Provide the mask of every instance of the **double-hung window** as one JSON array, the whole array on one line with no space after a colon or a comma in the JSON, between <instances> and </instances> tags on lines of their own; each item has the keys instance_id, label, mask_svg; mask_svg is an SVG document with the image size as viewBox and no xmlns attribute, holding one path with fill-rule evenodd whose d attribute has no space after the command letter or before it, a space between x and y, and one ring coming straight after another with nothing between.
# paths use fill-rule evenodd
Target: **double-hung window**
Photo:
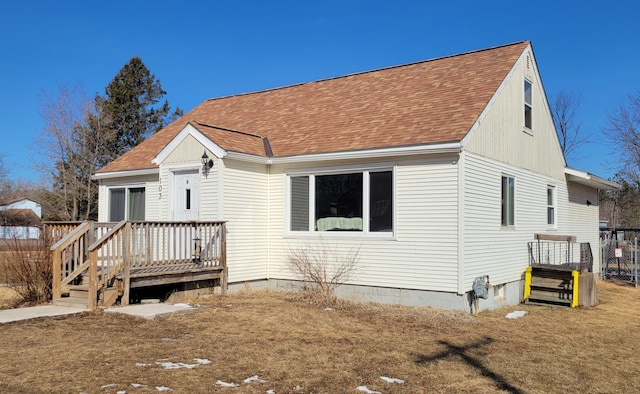
<instances>
[{"instance_id":1,"label":"double-hung window","mask_svg":"<svg viewBox=\"0 0 640 394\"><path fill-rule=\"evenodd\" d=\"M524 82L524 127L531 132L532 128L532 83L526 80Z\"/></svg>"},{"instance_id":2,"label":"double-hung window","mask_svg":"<svg viewBox=\"0 0 640 394\"><path fill-rule=\"evenodd\" d=\"M109 189L109 221L113 222L117 222L125 219L130 220L145 220L145 187L123 187L121 188L113 188Z\"/></svg>"},{"instance_id":3,"label":"double-hung window","mask_svg":"<svg viewBox=\"0 0 640 394\"><path fill-rule=\"evenodd\" d=\"M393 188L393 169L388 167L372 169L348 171L320 171L310 174L289 174L289 232L320 232L333 231L368 233L376 233L393 232L394 193Z\"/></svg>"},{"instance_id":4,"label":"double-hung window","mask_svg":"<svg viewBox=\"0 0 640 394\"><path fill-rule=\"evenodd\" d=\"M554 186L547 186L547 224L551 227L555 227L556 219L556 211L555 207L556 203L555 188Z\"/></svg>"},{"instance_id":5,"label":"double-hung window","mask_svg":"<svg viewBox=\"0 0 640 394\"><path fill-rule=\"evenodd\" d=\"M502 176L501 189L501 222L502 226L514 226L515 220L515 178L508 176Z\"/></svg>"}]
</instances>

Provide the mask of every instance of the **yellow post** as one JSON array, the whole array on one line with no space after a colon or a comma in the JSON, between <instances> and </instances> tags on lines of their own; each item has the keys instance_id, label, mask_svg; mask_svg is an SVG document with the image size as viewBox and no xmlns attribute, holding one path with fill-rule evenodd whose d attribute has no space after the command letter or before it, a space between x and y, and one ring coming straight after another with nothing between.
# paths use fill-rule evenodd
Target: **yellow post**
<instances>
[{"instance_id":1,"label":"yellow post","mask_svg":"<svg viewBox=\"0 0 640 394\"><path fill-rule=\"evenodd\" d=\"M577 270L573 270L575 271L572 271L573 283L573 294L571 303L571 307L574 308L578 306L579 290L579 273Z\"/></svg>"},{"instance_id":2,"label":"yellow post","mask_svg":"<svg viewBox=\"0 0 640 394\"><path fill-rule=\"evenodd\" d=\"M532 272L532 267L528 266L525 271L524 295L524 300L528 299L531 293Z\"/></svg>"}]
</instances>

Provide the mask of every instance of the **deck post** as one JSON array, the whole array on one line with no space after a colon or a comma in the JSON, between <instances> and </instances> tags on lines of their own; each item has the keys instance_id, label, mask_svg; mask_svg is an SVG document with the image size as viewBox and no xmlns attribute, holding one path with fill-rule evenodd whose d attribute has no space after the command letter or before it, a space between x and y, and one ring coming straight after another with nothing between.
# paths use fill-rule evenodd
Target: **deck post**
<instances>
[{"instance_id":1,"label":"deck post","mask_svg":"<svg viewBox=\"0 0 640 394\"><path fill-rule=\"evenodd\" d=\"M572 294L571 307L574 308L578 306L579 304L579 273L576 269L572 271L573 285L573 290Z\"/></svg>"},{"instance_id":2,"label":"deck post","mask_svg":"<svg viewBox=\"0 0 640 394\"><path fill-rule=\"evenodd\" d=\"M89 278L88 305L89 309L93 310L97 309L97 290L98 284L97 269L97 258L98 250L90 250L89 253Z\"/></svg>"},{"instance_id":3,"label":"deck post","mask_svg":"<svg viewBox=\"0 0 640 394\"><path fill-rule=\"evenodd\" d=\"M227 264L226 241L226 223L222 223L220 232L221 244L220 263L223 268L221 275L220 283L221 287L221 295L225 296L227 292L228 270Z\"/></svg>"},{"instance_id":4,"label":"deck post","mask_svg":"<svg viewBox=\"0 0 640 394\"><path fill-rule=\"evenodd\" d=\"M132 232L132 226L131 222L127 222L127 223L124 229L123 262L123 277L124 289L123 294L121 300L121 305L129 305L130 293L130 281L131 259L131 247L130 243Z\"/></svg>"},{"instance_id":5,"label":"deck post","mask_svg":"<svg viewBox=\"0 0 640 394\"><path fill-rule=\"evenodd\" d=\"M55 248L52 253L53 253L52 264L53 264L52 269L52 301L54 302L62 297L61 296L61 250Z\"/></svg>"}]
</instances>

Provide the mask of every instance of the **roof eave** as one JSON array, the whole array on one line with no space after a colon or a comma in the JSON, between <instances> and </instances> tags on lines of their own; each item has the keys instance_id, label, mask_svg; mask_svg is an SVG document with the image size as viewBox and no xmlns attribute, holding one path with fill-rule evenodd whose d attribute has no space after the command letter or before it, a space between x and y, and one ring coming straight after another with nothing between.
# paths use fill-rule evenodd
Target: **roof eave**
<instances>
[{"instance_id":1,"label":"roof eave","mask_svg":"<svg viewBox=\"0 0 640 394\"><path fill-rule=\"evenodd\" d=\"M312 154L285 156L287 157L275 157L270 159L271 164L284 164L305 162L339 160L362 159L372 159L402 156L409 156L425 154L460 153L463 145L459 142L449 142L447 143L383 148L375 149L348 151Z\"/></svg>"},{"instance_id":2,"label":"roof eave","mask_svg":"<svg viewBox=\"0 0 640 394\"><path fill-rule=\"evenodd\" d=\"M115 171L101 172L97 173L92 176L92 179L97 180L105 179L120 178L138 176L155 175L159 174L159 167L154 168L141 169L127 170Z\"/></svg>"},{"instance_id":3,"label":"roof eave","mask_svg":"<svg viewBox=\"0 0 640 394\"><path fill-rule=\"evenodd\" d=\"M613 189L617 190L621 189L621 185L615 182L610 181L587 172L568 167L565 167L565 174L568 181L576 183L597 189L602 190L608 190Z\"/></svg>"}]
</instances>

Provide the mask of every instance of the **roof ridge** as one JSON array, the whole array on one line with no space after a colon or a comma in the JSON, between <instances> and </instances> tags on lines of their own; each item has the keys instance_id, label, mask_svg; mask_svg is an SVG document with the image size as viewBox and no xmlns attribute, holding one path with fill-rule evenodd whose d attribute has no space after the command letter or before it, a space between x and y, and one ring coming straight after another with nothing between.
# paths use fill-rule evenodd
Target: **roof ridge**
<instances>
[{"instance_id":1,"label":"roof ridge","mask_svg":"<svg viewBox=\"0 0 640 394\"><path fill-rule=\"evenodd\" d=\"M310 81L302 82L260 90L240 93L206 99L205 101L214 101L231 98L263 93L273 91L292 88L294 87L339 79L354 76L377 72L425 63L478 53L521 44L526 43L530 43L530 40L522 40L514 42L491 47L472 50L455 54L448 55L406 63L389 66L368 70L355 72L337 76Z\"/></svg>"}]
</instances>

